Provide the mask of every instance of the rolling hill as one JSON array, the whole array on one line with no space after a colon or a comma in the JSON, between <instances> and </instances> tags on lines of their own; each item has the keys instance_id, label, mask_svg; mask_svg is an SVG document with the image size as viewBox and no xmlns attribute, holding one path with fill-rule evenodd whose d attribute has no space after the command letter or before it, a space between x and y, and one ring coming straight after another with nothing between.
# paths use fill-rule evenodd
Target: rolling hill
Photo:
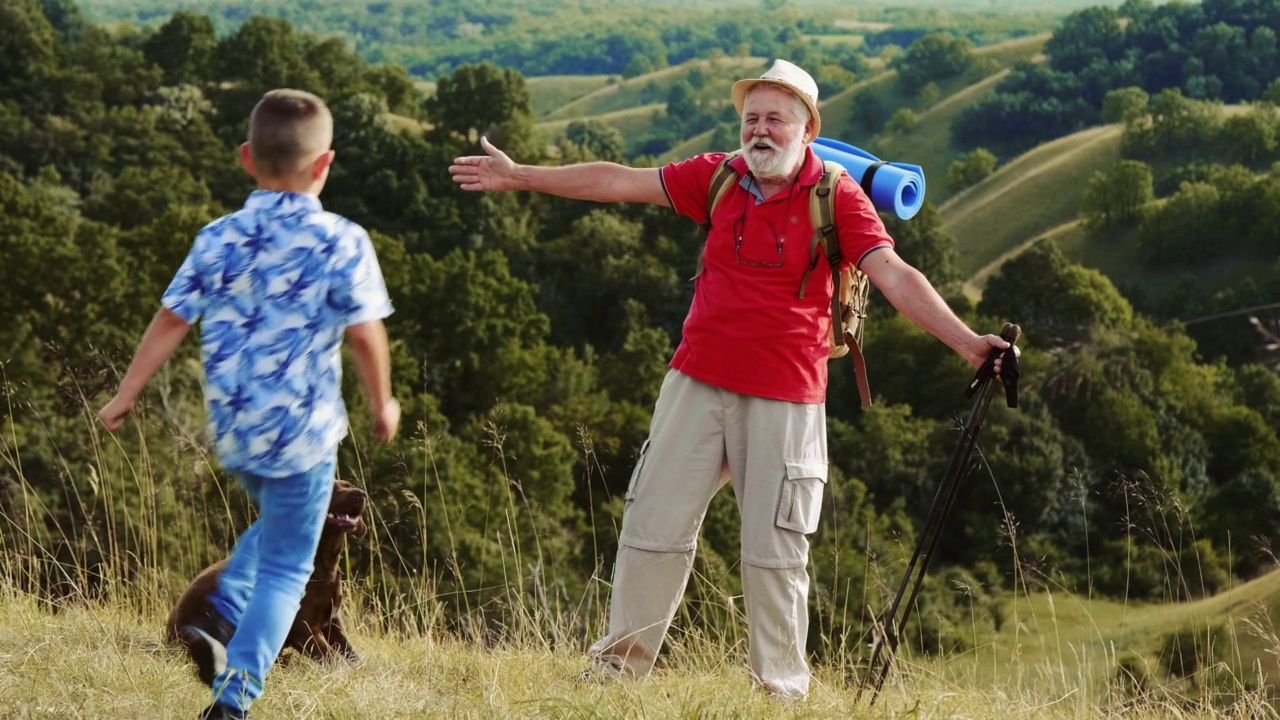
<instances>
[{"instance_id":1,"label":"rolling hill","mask_svg":"<svg viewBox=\"0 0 1280 720\"><path fill-rule=\"evenodd\" d=\"M1213 596L1190 602L1149 604L1083 597L1071 593L1046 591L1017 597L1005 612L1004 627L990 642L961 657L948 658L942 669L947 675L968 677L982 684L1007 682L1015 671L1061 682L1060 692L1103 683L1115 669L1117 659L1130 653L1153 665L1157 664L1163 638L1172 631L1196 632L1204 646L1210 626L1222 626L1224 646L1213 648L1237 679L1260 675L1273 685L1280 679L1280 646L1275 627L1280 608L1280 571L1274 571Z\"/></svg>"},{"instance_id":2,"label":"rolling hill","mask_svg":"<svg viewBox=\"0 0 1280 720\"><path fill-rule=\"evenodd\" d=\"M620 77L608 75L554 75L530 77L526 79L526 84L532 96L535 117L542 119L579 99L603 89L618 81Z\"/></svg>"},{"instance_id":3,"label":"rolling hill","mask_svg":"<svg viewBox=\"0 0 1280 720\"><path fill-rule=\"evenodd\" d=\"M766 58L747 56L743 57L724 57L713 59L696 59L677 65L598 87L556 107L540 118L549 121L584 118L633 108L639 105L651 103L656 99L665 99L671 85L681 80L694 68L700 68L711 78L734 80L755 73L764 66Z\"/></svg>"},{"instance_id":4,"label":"rolling hill","mask_svg":"<svg viewBox=\"0 0 1280 720\"><path fill-rule=\"evenodd\" d=\"M1020 60L1033 60L1040 56L1050 34L1043 33L974 49L976 58L991 60L999 71L972 84L960 77L942 85L942 96L931 108L921 109L917 124L909 132L895 138L879 138L860 129L855 119L855 98L865 91L875 94L889 108L919 106L919 99L903 97L897 90L897 71L889 70L864 79L821 101L819 107L823 121L823 136L832 138L877 151L880 157L919 164L926 169L926 180L933 179L928 198L935 203L943 191L940 181L948 165L959 153L950 147L950 122L961 110L989 96L1008 69ZM674 146L662 159L671 160L710 150L712 131L708 130Z\"/></svg>"},{"instance_id":5,"label":"rolling hill","mask_svg":"<svg viewBox=\"0 0 1280 720\"><path fill-rule=\"evenodd\" d=\"M943 230L956 239L959 265L963 275L971 277L1005 253L1028 240L1074 220L1088 181L1096 171L1107 168L1118 160L1122 127L1117 124L1091 128L1036 147L999 168L981 183L958 194L939 208L943 221Z\"/></svg>"}]
</instances>

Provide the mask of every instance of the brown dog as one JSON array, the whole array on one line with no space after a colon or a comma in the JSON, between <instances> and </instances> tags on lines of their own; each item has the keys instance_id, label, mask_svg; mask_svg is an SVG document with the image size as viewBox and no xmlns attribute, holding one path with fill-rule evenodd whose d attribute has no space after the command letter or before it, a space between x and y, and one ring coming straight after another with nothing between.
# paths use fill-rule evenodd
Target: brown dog
<instances>
[{"instance_id":1,"label":"brown dog","mask_svg":"<svg viewBox=\"0 0 1280 720\"><path fill-rule=\"evenodd\" d=\"M340 612L342 594L339 564L349 533L362 537L367 528L361 517L368 497L364 491L344 481L337 480L335 486L325 526L320 537L314 563L314 570L284 645L285 649L291 648L318 661L324 661L343 657L352 662L359 660L345 633ZM168 618L166 626L166 641L173 646L183 646L180 629L213 610L207 599L216 586L218 577L226 563L225 559L200 572L179 599Z\"/></svg>"}]
</instances>

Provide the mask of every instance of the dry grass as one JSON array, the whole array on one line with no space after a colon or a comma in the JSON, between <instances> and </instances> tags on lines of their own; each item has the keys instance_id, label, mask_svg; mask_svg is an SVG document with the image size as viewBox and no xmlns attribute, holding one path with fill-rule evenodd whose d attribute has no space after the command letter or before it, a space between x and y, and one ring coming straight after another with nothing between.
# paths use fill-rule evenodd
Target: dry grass
<instances>
[{"instance_id":1,"label":"dry grass","mask_svg":"<svg viewBox=\"0 0 1280 720\"><path fill-rule=\"evenodd\" d=\"M970 655L918 663L903 657L873 707L833 669L819 667L810 697L800 702L783 702L752 687L740 650L688 639L667 650L662 666L648 679L595 683L576 680L587 661L579 648L552 648L536 639L494 649L435 636L394 637L357 625L351 635L364 658L357 666L324 666L301 658L273 671L254 716L271 718L524 717L587 718L823 718L876 717L1161 718L1276 717L1274 710L1259 697L1246 693L1222 709L1172 696L1136 705L1115 702L1094 670L1109 670L1113 657L1104 644L1088 649L1080 644L1118 613L1126 616L1135 634L1169 623L1171 615L1196 612L1185 609L1117 608L1040 595L1023 603L1019 644L998 643ZM114 605L68 607L54 614L26 596L8 592L0 596L0 716L30 718L151 718L194 717L209 699L180 653L159 645L160 619Z\"/></svg>"}]
</instances>

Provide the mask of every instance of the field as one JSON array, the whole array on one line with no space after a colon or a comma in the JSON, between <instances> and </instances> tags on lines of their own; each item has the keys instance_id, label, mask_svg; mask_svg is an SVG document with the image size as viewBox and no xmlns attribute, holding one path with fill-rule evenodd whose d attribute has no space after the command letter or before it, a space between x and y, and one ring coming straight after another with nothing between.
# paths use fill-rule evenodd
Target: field
<instances>
[{"instance_id":1,"label":"field","mask_svg":"<svg viewBox=\"0 0 1280 720\"><path fill-rule=\"evenodd\" d=\"M525 631L512 642L487 647L437 633L414 636L382 633L372 627L356 596L346 615L355 620L352 637L363 658L357 666L323 666L301 658L275 670L254 716L299 718L490 717L610 718L614 717L781 718L911 717L1105 717L1162 718L1277 717L1264 695L1248 690L1277 677L1276 653L1280 650L1269 612L1280 589L1280 573L1274 573L1216 597L1186 605L1138 606L1045 592L1017 598L1008 611L1007 628L989 643L967 653L940 658L900 657L876 704L869 708L848 668L818 666L809 698L785 703L754 688L746 672L743 646L708 641L687 625L677 628L655 673L647 679L588 683L577 679L587 664L583 648L588 638ZM10 588L0 591L0 706L8 718L194 717L207 702L208 690L198 685L184 656L158 642L163 613L144 597L104 605L77 605L55 612ZM1118 658L1135 657L1154 666L1159 635L1174 626L1198 627L1224 619L1231 624L1218 653L1225 661L1200 673L1197 688L1185 681L1152 684L1144 701L1136 704L1115 679Z\"/></svg>"}]
</instances>

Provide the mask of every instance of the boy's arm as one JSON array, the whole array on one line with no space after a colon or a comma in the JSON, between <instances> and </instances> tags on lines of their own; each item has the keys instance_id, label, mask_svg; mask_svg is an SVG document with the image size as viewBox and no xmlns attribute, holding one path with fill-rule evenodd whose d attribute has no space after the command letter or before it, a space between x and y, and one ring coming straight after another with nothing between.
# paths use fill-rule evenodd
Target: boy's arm
<instances>
[{"instance_id":1,"label":"boy's arm","mask_svg":"<svg viewBox=\"0 0 1280 720\"><path fill-rule=\"evenodd\" d=\"M114 431L121 427L125 418L134 407L137 397L145 384L173 353L188 333L191 325L170 310L162 307L154 316L139 345L116 394L97 414L108 430Z\"/></svg>"},{"instance_id":2,"label":"boy's arm","mask_svg":"<svg viewBox=\"0 0 1280 720\"><path fill-rule=\"evenodd\" d=\"M345 330L346 337L351 346L355 366L362 382L374 421L375 436L380 440L387 441L394 437L398 428L400 409L398 403L391 395L390 356L387 334L382 320L378 319L352 325Z\"/></svg>"}]
</instances>

